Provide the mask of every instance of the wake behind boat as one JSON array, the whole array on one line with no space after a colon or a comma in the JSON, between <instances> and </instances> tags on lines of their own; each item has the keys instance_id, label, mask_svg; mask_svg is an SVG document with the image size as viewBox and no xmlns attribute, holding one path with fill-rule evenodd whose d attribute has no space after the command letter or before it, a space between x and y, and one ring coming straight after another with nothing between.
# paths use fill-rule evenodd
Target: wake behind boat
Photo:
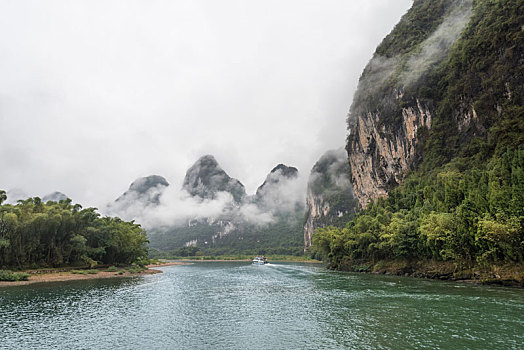
<instances>
[{"instance_id":1,"label":"wake behind boat","mask_svg":"<svg viewBox=\"0 0 524 350\"><path fill-rule=\"evenodd\" d=\"M253 259L252 264L257 265L263 265L268 263L266 257L262 256L258 256Z\"/></svg>"}]
</instances>

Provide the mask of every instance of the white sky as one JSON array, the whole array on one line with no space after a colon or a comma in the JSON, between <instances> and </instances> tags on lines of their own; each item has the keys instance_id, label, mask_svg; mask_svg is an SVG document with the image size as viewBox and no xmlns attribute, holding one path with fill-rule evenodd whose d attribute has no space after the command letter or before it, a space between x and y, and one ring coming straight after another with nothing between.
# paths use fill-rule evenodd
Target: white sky
<instances>
[{"instance_id":1,"label":"white sky","mask_svg":"<svg viewBox=\"0 0 524 350\"><path fill-rule=\"evenodd\" d=\"M346 134L345 119L361 72L379 43L411 5L412 0L138 0L72 0L52 1L0 0L0 190L20 189L32 196L61 191L82 205L102 207L122 194L136 178L153 174L163 175L173 186L180 186L186 170L203 154L213 154L227 173L242 182L252 194L278 162L297 167L304 174L308 174L315 161L327 150L344 146Z\"/></svg>"}]
</instances>

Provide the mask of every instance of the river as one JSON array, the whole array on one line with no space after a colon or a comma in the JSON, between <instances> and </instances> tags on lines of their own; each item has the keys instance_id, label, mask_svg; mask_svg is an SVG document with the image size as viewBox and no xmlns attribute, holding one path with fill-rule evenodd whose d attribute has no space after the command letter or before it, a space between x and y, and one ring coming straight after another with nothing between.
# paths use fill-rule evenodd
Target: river
<instances>
[{"instance_id":1,"label":"river","mask_svg":"<svg viewBox=\"0 0 524 350\"><path fill-rule=\"evenodd\" d=\"M524 349L524 290L390 276L344 273L329 271L318 265L283 263L255 266L245 262L204 262L187 265L162 267L164 273L127 279L95 280L38 284L0 289L0 349L326 349Z\"/></svg>"}]
</instances>

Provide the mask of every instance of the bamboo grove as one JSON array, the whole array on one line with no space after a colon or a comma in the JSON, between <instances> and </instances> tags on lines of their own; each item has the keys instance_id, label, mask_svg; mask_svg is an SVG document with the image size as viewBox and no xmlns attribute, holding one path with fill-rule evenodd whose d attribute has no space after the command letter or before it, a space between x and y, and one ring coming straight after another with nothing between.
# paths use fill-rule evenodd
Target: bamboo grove
<instances>
[{"instance_id":1,"label":"bamboo grove","mask_svg":"<svg viewBox=\"0 0 524 350\"><path fill-rule=\"evenodd\" d=\"M72 204L70 200L43 203L39 197L18 201L17 205L7 204L2 204L7 199L5 191L0 191L0 267L22 268L33 267L53 267L71 265L88 265L93 266L98 263L109 264L130 264L147 258L147 238L144 230L138 225L132 222L125 222L118 218L102 217L97 213L95 208L84 209L78 204Z\"/></svg>"}]
</instances>

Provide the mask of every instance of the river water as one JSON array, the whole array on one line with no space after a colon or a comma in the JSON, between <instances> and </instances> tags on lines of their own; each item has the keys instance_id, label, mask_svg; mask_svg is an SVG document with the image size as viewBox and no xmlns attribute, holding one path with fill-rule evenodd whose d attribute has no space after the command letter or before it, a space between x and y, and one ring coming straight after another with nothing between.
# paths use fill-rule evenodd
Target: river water
<instances>
[{"instance_id":1,"label":"river water","mask_svg":"<svg viewBox=\"0 0 524 350\"><path fill-rule=\"evenodd\" d=\"M399 277L331 272L318 265L294 264L274 264L255 266L245 262L205 262L188 265L162 267L164 273L133 278L52 283L0 289L0 349L412 349L524 349L524 290L518 289L477 286L466 284Z\"/></svg>"}]
</instances>

